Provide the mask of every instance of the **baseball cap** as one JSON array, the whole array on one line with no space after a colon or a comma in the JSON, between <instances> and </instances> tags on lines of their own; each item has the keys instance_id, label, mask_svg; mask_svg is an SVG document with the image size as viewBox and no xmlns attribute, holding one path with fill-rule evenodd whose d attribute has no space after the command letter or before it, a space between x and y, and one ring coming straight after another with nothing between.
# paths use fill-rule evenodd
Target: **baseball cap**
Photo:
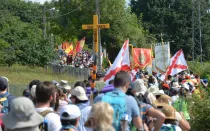
<instances>
[{"instance_id":1,"label":"baseball cap","mask_svg":"<svg viewBox=\"0 0 210 131\"><path fill-rule=\"evenodd\" d=\"M88 100L87 95L86 97L86 93L83 87L79 86L77 86L71 91L71 95L75 96L80 100Z\"/></svg>"},{"instance_id":2,"label":"baseball cap","mask_svg":"<svg viewBox=\"0 0 210 131\"><path fill-rule=\"evenodd\" d=\"M75 105L66 105L62 107L60 113L60 119L65 120L70 120L75 119L81 116L81 113L79 108ZM65 113L68 115L63 114Z\"/></svg>"}]
</instances>

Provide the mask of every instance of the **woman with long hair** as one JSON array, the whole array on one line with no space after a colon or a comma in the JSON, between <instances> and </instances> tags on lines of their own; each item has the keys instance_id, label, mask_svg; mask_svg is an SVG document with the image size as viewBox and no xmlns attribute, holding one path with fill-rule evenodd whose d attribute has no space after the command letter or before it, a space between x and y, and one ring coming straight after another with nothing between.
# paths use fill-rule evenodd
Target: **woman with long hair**
<instances>
[{"instance_id":1,"label":"woman with long hair","mask_svg":"<svg viewBox=\"0 0 210 131\"><path fill-rule=\"evenodd\" d=\"M113 110L112 106L107 103L103 102L99 102L99 103L94 104L92 107L90 115L88 120L85 125L85 126L89 127L93 129L93 131L115 131L115 130L112 125L113 119L114 110Z\"/></svg>"}]
</instances>

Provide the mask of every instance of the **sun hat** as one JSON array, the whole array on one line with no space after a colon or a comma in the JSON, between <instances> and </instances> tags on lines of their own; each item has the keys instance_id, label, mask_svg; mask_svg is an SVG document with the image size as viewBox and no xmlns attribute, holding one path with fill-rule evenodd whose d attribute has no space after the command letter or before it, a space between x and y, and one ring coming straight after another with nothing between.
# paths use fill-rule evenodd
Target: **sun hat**
<instances>
[{"instance_id":1,"label":"sun hat","mask_svg":"<svg viewBox=\"0 0 210 131\"><path fill-rule=\"evenodd\" d=\"M79 108L75 105L66 105L62 107L60 111L60 119L65 120L70 120L75 119L81 116L81 113ZM66 116L62 114L66 113L69 115Z\"/></svg>"},{"instance_id":2,"label":"sun hat","mask_svg":"<svg viewBox=\"0 0 210 131\"><path fill-rule=\"evenodd\" d=\"M150 87L149 86L148 92L153 93L157 92L159 89L157 86L153 85Z\"/></svg>"},{"instance_id":3,"label":"sun hat","mask_svg":"<svg viewBox=\"0 0 210 131\"><path fill-rule=\"evenodd\" d=\"M165 116L165 120L166 119L176 120L176 111L173 106L169 105L164 105L161 110L163 114L164 112Z\"/></svg>"},{"instance_id":4,"label":"sun hat","mask_svg":"<svg viewBox=\"0 0 210 131\"><path fill-rule=\"evenodd\" d=\"M144 94L147 90L147 88L144 84L144 81L141 79L136 79L133 84L134 86L133 90L134 89L136 91L136 95L138 95L140 93Z\"/></svg>"},{"instance_id":5,"label":"sun hat","mask_svg":"<svg viewBox=\"0 0 210 131\"><path fill-rule=\"evenodd\" d=\"M178 82L173 82L172 87L180 88L181 87Z\"/></svg>"},{"instance_id":6,"label":"sun hat","mask_svg":"<svg viewBox=\"0 0 210 131\"><path fill-rule=\"evenodd\" d=\"M70 90L71 88L71 86L69 85L67 80L61 80L59 87L62 88L67 89L65 90Z\"/></svg>"},{"instance_id":7,"label":"sun hat","mask_svg":"<svg viewBox=\"0 0 210 131\"><path fill-rule=\"evenodd\" d=\"M165 94L163 95L161 95L154 103L156 107L162 106L166 104L169 105L171 105L172 99L171 97Z\"/></svg>"},{"instance_id":8,"label":"sun hat","mask_svg":"<svg viewBox=\"0 0 210 131\"><path fill-rule=\"evenodd\" d=\"M42 123L43 121L43 117L39 114L36 111L33 103L29 98L25 97L18 97L11 101L11 103L10 112L2 117L3 122L8 129L17 129L31 127L35 127Z\"/></svg>"},{"instance_id":9,"label":"sun hat","mask_svg":"<svg viewBox=\"0 0 210 131\"><path fill-rule=\"evenodd\" d=\"M156 92L152 94L156 96L158 95L162 95L165 94L163 90L159 90Z\"/></svg>"},{"instance_id":10,"label":"sun hat","mask_svg":"<svg viewBox=\"0 0 210 131\"><path fill-rule=\"evenodd\" d=\"M87 95L86 97L86 93L83 87L79 86L75 87L71 92L71 95L75 96L80 100L88 100Z\"/></svg>"}]
</instances>

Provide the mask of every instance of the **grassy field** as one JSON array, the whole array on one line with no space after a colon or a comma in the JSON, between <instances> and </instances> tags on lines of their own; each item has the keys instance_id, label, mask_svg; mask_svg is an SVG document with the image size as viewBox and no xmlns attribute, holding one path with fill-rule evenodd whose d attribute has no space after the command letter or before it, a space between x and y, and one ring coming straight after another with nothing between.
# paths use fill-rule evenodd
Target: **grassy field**
<instances>
[{"instance_id":1,"label":"grassy field","mask_svg":"<svg viewBox=\"0 0 210 131\"><path fill-rule=\"evenodd\" d=\"M31 81L35 79L37 79L43 81L47 80L50 81L55 80L59 81L63 79L66 80L67 80L71 83L73 83L78 79L68 76L70 75L64 74L56 74L49 70L47 71L46 69L37 67L31 68L33 67L23 66L15 65L11 67L0 67L0 76L4 76L8 77L11 84L22 84L26 85Z\"/></svg>"},{"instance_id":2,"label":"grassy field","mask_svg":"<svg viewBox=\"0 0 210 131\"><path fill-rule=\"evenodd\" d=\"M58 74L54 73L50 70L47 70L43 68L35 67L34 68L26 66L15 65L11 67L1 66L0 67L0 76L6 76L9 80L10 88L10 92L15 95L18 96L19 96L23 93L22 92L30 82L31 81L37 79L43 81L50 81L55 80L59 82L61 81L59 80L66 80L72 85L77 81L81 80L76 78L69 76L71 75L63 74Z\"/></svg>"}]
</instances>

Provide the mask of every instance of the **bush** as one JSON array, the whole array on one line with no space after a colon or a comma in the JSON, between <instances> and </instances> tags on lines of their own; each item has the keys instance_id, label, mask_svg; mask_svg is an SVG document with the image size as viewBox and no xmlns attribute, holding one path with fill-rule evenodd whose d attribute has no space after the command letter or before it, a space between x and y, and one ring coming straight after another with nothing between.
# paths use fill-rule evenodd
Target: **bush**
<instances>
[{"instance_id":1,"label":"bush","mask_svg":"<svg viewBox=\"0 0 210 131\"><path fill-rule=\"evenodd\" d=\"M210 129L210 114L209 116L210 112L210 99L209 94L206 90L206 92L203 92L201 96L202 97L201 99L196 96L193 96L192 100L189 103L189 110L191 118L190 123L191 127L191 131L206 131Z\"/></svg>"}]
</instances>

